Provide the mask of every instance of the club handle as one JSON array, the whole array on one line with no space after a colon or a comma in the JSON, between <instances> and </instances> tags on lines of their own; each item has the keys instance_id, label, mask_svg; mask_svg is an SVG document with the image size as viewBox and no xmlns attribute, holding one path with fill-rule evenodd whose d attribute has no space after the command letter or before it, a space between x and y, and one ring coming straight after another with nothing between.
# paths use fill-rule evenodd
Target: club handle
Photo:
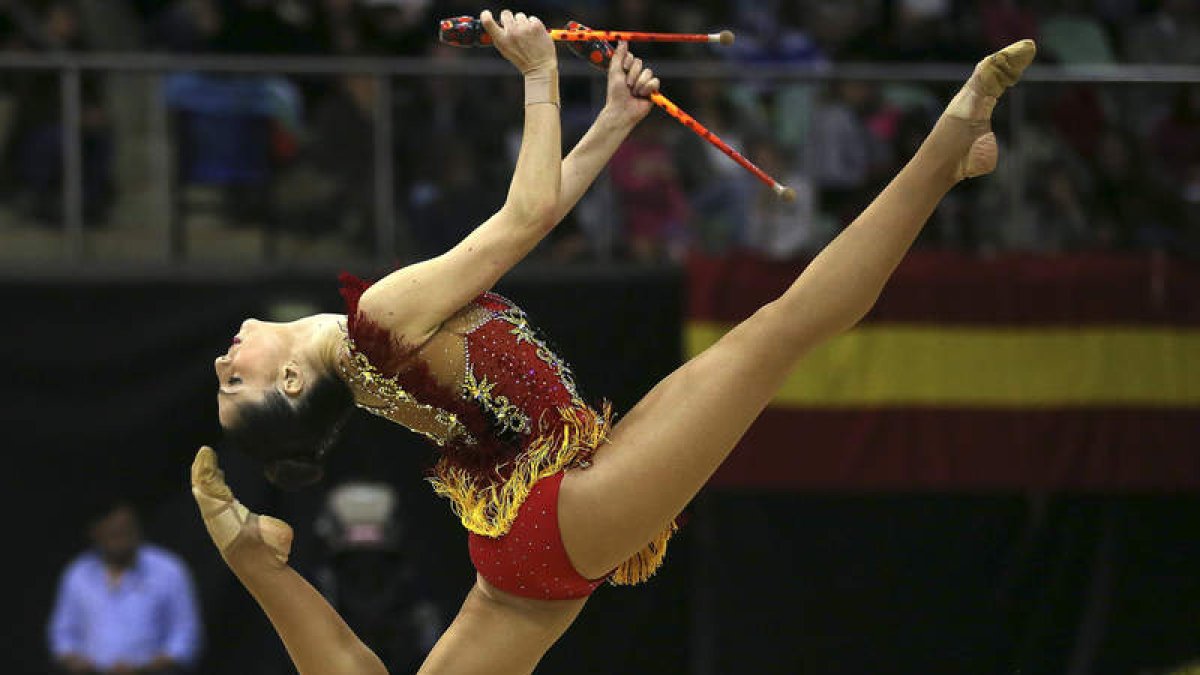
<instances>
[{"instance_id":1,"label":"club handle","mask_svg":"<svg viewBox=\"0 0 1200 675\"><path fill-rule=\"evenodd\" d=\"M469 16L460 16L441 20L439 24L439 39L441 43L459 47L478 47L491 46L493 42L491 36L484 28L481 21L477 18Z\"/></svg>"}]
</instances>

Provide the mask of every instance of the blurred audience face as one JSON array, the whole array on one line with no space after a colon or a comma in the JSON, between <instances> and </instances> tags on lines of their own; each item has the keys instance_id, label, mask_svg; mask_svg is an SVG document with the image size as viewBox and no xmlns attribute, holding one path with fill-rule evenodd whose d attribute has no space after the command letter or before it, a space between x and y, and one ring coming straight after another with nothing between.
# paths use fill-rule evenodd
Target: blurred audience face
<instances>
[{"instance_id":1,"label":"blurred audience face","mask_svg":"<svg viewBox=\"0 0 1200 675\"><path fill-rule=\"evenodd\" d=\"M79 31L78 18L73 8L68 3L55 3L50 8L45 21L46 34L55 45L64 46L68 45L78 37Z\"/></svg>"},{"instance_id":2,"label":"blurred audience face","mask_svg":"<svg viewBox=\"0 0 1200 675\"><path fill-rule=\"evenodd\" d=\"M375 79L370 75L353 74L345 76L342 81L345 90L352 100L362 111L371 111L377 95Z\"/></svg>"},{"instance_id":3,"label":"blurred audience face","mask_svg":"<svg viewBox=\"0 0 1200 675\"><path fill-rule=\"evenodd\" d=\"M129 567L133 561L141 541L141 531L137 517L132 508L126 505L120 505L94 523L91 529L91 536L93 543L107 565L112 568L121 569Z\"/></svg>"},{"instance_id":4,"label":"blurred audience face","mask_svg":"<svg viewBox=\"0 0 1200 675\"><path fill-rule=\"evenodd\" d=\"M871 83L860 81L844 81L838 85L838 94L842 101L856 111L863 111L869 108L877 96L877 91Z\"/></svg>"}]
</instances>

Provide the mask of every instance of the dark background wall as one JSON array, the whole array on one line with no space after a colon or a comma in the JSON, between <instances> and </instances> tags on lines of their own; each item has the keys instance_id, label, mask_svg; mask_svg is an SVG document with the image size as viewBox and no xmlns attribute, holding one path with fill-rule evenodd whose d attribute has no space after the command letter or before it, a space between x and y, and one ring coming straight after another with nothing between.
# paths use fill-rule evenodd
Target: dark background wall
<instances>
[{"instance_id":1,"label":"dark background wall","mask_svg":"<svg viewBox=\"0 0 1200 675\"><path fill-rule=\"evenodd\" d=\"M1200 503L1195 495L898 494L808 494L739 492L704 494L660 575L640 589L602 588L539 673L658 673L1067 672L1129 672L1168 666L1200 653L1200 635L1195 629L1200 597L1200 541L1195 535ZM278 640L207 541L187 488L187 468L198 444L217 443L211 364L243 317L264 315L281 302L310 303L327 312L339 309L334 283L326 277L260 276L227 281L7 282L0 289L9 320L0 340L3 381L5 544L10 592L0 652L0 673L45 672L44 628L61 568L84 547L83 526L89 505L106 494L127 494L141 507L150 539L184 555L196 575L208 629L203 673L289 672ZM500 289L524 306L573 364L589 398L610 397L621 411L679 361L682 283L674 273L621 271L519 276ZM367 476L398 486L410 525L406 548L422 566L431 594L452 614L472 581L464 535L447 508L421 481L432 450L386 423L359 415L330 468L331 480ZM311 528L322 490L283 494L266 485L253 463L227 452L222 459L237 494L253 509L281 516L297 527L296 567L310 571L320 557Z\"/></svg>"}]
</instances>

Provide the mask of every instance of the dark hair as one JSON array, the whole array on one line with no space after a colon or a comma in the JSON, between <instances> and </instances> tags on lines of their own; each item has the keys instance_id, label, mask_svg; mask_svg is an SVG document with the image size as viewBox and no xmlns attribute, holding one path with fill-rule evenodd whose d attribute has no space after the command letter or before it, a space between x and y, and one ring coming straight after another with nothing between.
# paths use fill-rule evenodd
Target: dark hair
<instances>
[{"instance_id":1,"label":"dark hair","mask_svg":"<svg viewBox=\"0 0 1200 675\"><path fill-rule=\"evenodd\" d=\"M284 489L293 490L315 483L324 476L323 464L325 457L337 441L341 429L353 409L353 396L347 385L331 373L322 373L313 382L308 391L293 402L277 390L270 391L261 403L242 405L237 422L225 428L226 437L236 449L266 463L265 476L274 484Z\"/></svg>"},{"instance_id":2,"label":"dark hair","mask_svg":"<svg viewBox=\"0 0 1200 675\"><path fill-rule=\"evenodd\" d=\"M137 510L132 501L122 494L101 493L90 500L86 505L87 526L94 526L120 510L127 509L137 515Z\"/></svg>"}]
</instances>

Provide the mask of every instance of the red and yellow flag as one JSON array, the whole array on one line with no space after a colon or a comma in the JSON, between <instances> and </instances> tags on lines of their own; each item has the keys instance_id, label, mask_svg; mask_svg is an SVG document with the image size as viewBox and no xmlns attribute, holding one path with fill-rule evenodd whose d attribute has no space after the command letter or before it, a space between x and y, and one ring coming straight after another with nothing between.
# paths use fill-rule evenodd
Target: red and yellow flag
<instances>
[{"instance_id":1,"label":"red and yellow flag","mask_svg":"<svg viewBox=\"0 0 1200 675\"><path fill-rule=\"evenodd\" d=\"M1188 489L1200 487L1200 268L1156 256L1005 257L987 260L949 253L916 253L904 262L869 317L857 329L819 348L804 359L715 479L724 486L836 489ZM692 260L689 266L690 295L685 344L689 357L715 342L728 328L785 290L804 265L734 257Z\"/></svg>"}]
</instances>

